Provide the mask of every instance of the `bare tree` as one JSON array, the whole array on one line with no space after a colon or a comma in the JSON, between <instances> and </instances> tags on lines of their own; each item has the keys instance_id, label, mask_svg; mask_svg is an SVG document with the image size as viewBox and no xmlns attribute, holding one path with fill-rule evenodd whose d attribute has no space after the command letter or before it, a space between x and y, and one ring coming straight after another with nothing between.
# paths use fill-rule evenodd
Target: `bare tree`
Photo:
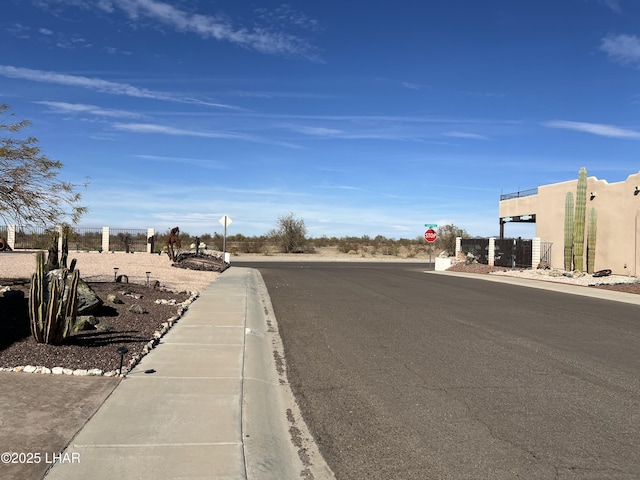
<instances>
[{"instance_id":1,"label":"bare tree","mask_svg":"<svg viewBox=\"0 0 640 480\"><path fill-rule=\"evenodd\" d=\"M469 238L469 234L464 230L452 224L442 226L438 227L436 246L437 249L447 251L452 257L455 253L456 239L458 237L465 238Z\"/></svg>"},{"instance_id":2,"label":"bare tree","mask_svg":"<svg viewBox=\"0 0 640 480\"><path fill-rule=\"evenodd\" d=\"M12 221L19 224L31 224L50 226L68 220L75 224L88 209L80 204L81 194L76 191L78 185L60 180L58 175L63 166L62 162L49 159L41 150L35 137L19 138L18 134L31 123L26 119L12 124L8 119L14 115L7 104L0 104L0 218L8 223Z\"/></svg>"},{"instance_id":3,"label":"bare tree","mask_svg":"<svg viewBox=\"0 0 640 480\"><path fill-rule=\"evenodd\" d=\"M284 253L299 253L303 252L306 241L306 234L307 232L304 220L296 218L293 213L289 213L278 218L278 229L271 231L269 235L276 244L281 248Z\"/></svg>"}]
</instances>

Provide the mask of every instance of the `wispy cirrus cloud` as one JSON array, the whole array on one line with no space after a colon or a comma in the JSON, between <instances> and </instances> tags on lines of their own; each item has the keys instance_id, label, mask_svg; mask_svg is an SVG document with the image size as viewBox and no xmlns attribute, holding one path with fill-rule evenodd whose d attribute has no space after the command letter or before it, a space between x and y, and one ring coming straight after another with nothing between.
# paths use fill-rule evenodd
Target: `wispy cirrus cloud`
<instances>
[{"instance_id":1,"label":"wispy cirrus cloud","mask_svg":"<svg viewBox=\"0 0 640 480\"><path fill-rule=\"evenodd\" d=\"M620 6L621 1L619 0L598 0L599 2L600 3L604 5L616 13L620 13L622 12L621 5Z\"/></svg>"},{"instance_id":2,"label":"wispy cirrus cloud","mask_svg":"<svg viewBox=\"0 0 640 480\"><path fill-rule=\"evenodd\" d=\"M51 111L55 113L72 114L85 114L113 118L141 118L144 116L136 112L114 109L107 109L93 105L81 104L75 104L63 102L43 101L38 101L34 103L50 107Z\"/></svg>"},{"instance_id":3,"label":"wispy cirrus cloud","mask_svg":"<svg viewBox=\"0 0 640 480\"><path fill-rule=\"evenodd\" d=\"M342 130L331 128L321 127L317 127L298 125L290 125L289 128L299 133L313 136L328 137L339 137L345 135L345 132Z\"/></svg>"},{"instance_id":4,"label":"wispy cirrus cloud","mask_svg":"<svg viewBox=\"0 0 640 480\"><path fill-rule=\"evenodd\" d=\"M634 35L619 34L621 35L608 35L602 39L599 49L604 52L607 53L608 57L617 62L625 64L640 64L640 38Z\"/></svg>"},{"instance_id":5,"label":"wispy cirrus cloud","mask_svg":"<svg viewBox=\"0 0 640 480\"><path fill-rule=\"evenodd\" d=\"M365 140L379 140L442 143L442 136L482 140L489 140L488 136L471 131L480 128L498 132L518 125L522 122L503 120L463 119L407 116L351 115L338 116L326 115L285 115L281 114L268 116L258 113L249 112L241 115L259 118L283 119L294 120L290 122L274 122L274 127L289 130L307 136L326 139Z\"/></svg>"},{"instance_id":6,"label":"wispy cirrus cloud","mask_svg":"<svg viewBox=\"0 0 640 480\"><path fill-rule=\"evenodd\" d=\"M416 90L420 90L425 87L424 86L424 85L416 83L404 81L402 81L401 84L404 87L408 89Z\"/></svg>"},{"instance_id":7,"label":"wispy cirrus cloud","mask_svg":"<svg viewBox=\"0 0 640 480\"><path fill-rule=\"evenodd\" d=\"M134 133L147 134L158 134L174 136L183 136L216 139L224 139L244 141L281 146L289 148L301 148L300 146L287 142L277 141L262 137L233 132L213 131L202 131L178 128L172 126L166 125L146 123L113 123L113 129Z\"/></svg>"},{"instance_id":8,"label":"wispy cirrus cloud","mask_svg":"<svg viewBox=\"0 0 640 480\"><path fill-rule=\"evenodd\" d=\"M409 130L396 128L380 129L382 128L368 128L361 126L356 128L342 129L323 127L288 124L284 124L279 127L312 137L324 139L364 140L412 141L424 141L421 135Z\"/></svg>"},{"instance_id":9,"label":"wispy cirrus cloud","mask_svg":"<svg viewBox=\"0 0 640 480\"><path fill-rule=\"evenodd\" d=\"M306 39L285 30L283 23L310 31L318 31L318 22L284 4L273 12L263 8L258 10L252 27L237 26L225 15L210 15L190 12L173 3L163 2L155 0L101 0L97 2L89 2L74 0L48 0L49 5L55 3L75 7L88 9L95 8L110 15L123 14L137 27L155 26L153 22L159 26L168 27L179 33L194 34L204 39L213 39L223 42L227 42L262 53L296 57L321 62L316 48Z\"/></svg>"},{"instance_id":10,"label":"wispy cirrus cloud","mask_svg":"<svg viewBox=\"0 0 640 480\"><path fill-rule=\"evenodd\" d=\"M636 140L640 140L640 131L637 131L606 124L557 120L542 122L543 126L551 128L565 129L582 132L605 137L629 139Z\"/></svg>"},{"instance_id":11,"label":"wispy cirrus cloud","mask_svg":"<svg viewBox=\"0 0 640 480\"><path fill-rule=\"evenodd\" d=\"M0 65L0 75L5 77L62 85L87 89L106 94L160 100L180 103L201 105L232 109L238 107L187 97L182 97L172 94L138 87L125 83L115 82L97 78L46 71L5 65Z\"/></svg>"},{"instance_id":12,"label":"wispy cirrus cloud","mask_svg":"<svg viewBox=\"0 0 640 480\"><path fill-rule=\"evenodd\" d=\"M219 170L228 168L223 162L213 160L200 158L180 157L175 157L152 155L142 154L134 155L134 157L139 159L153 161L152 162L190 164L203 168Z\"/></svg>"},{"instance_id":13,"label":"wispy cirrus cloud","mask_svg":"<svg viewBox=\"0 0 640 480\"><path fill-rule=\"evenodd\" d=\"M488 138L487 136L479 134L466 132L454 131L449 131L451 132L446 132L442 134L445 136L459 138L473 139L480 140L487 140Z\"/></svg>"}]
</instances>

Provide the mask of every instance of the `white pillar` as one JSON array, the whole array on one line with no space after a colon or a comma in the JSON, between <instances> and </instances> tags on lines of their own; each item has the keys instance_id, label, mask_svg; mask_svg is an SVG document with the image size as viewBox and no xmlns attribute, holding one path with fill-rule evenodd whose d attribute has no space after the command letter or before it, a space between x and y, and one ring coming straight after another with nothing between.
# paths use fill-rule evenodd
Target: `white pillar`
<instances>
[{"instance_id":1,"label":"white pillar","mask_svg":"<svg viewBox=\"0 0 640 480\"><path fill-rule=\"evenodd\" d=\"M531 264L532 269L536 269L540 263L541 257L541 239L538 237L534 237L532 241L532 266Z\"/></svg>"},{"instance_id":2,"label":"white pillar","mask_svg":"<svg viewBox=\"0 0 640 480\"><path fill-rule=\"evenodd\" d=\"M455 250L455 257L458 257L460 253L462 250L461 246L461 242L462 238L460 237L456 237Z\"/></svg>"},{"instance_id":3,"label":"white pillar","mask_svg":"<svg viewBox=\"0 0 640 480\"><path fill-rule=\"evenodd\" d=\"M495 264L495 240L494 236L489 238L488 253L488 265L490 266L494 266Z\"/></svg>"},{"instance_id":4,"label":"white pillar","mask_svg":"<svg viewBox=\"0 0 640 480\"><path fill-rule=\"evenodd\" d=\"M105 254L109 252L109 236L110 232L109 227L103 227L102 236L102 250Z\"/></svg>"},{"instance_id":5,"label":"white pillar","mask_svg":"<svg viewBox=\"0 0 640 480\"><path fill-rule=\"evenodd\" d=\"M155 236L155 232L154 228L148 228L147 231L147 253L154 253L152 250L152 243L148 240Z\"/></svg>"},{"instance_id":6,"label":"white pillar","mask_svg":"<svg viewBox=\"0 0 640 480\"><path fill-rule=\"evenodd\" d=\"M11 249L11 250L15 250L16 230L16 225L8 225L7 228L7 243Z\"/></svg>"}]
</instances>

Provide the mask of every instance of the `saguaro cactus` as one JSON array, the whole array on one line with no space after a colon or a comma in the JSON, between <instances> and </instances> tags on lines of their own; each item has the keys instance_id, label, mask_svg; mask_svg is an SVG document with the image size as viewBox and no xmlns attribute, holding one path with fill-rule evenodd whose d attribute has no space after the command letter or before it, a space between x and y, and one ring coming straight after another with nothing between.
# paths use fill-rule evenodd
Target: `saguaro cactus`
<instances>
[{"instance_id":1,"label":"saguaro cactus","mask_svg":"<svg viewBox=\"0 0 640 480\"><path fill-rule=\"evenodd\" d=\"M587 176L586 168L582 167L579 172L576 195L574 222L573 248L574 264L574 269L578 271L583 271L584 267L584 242L585 226L586 204Z\"/></svg>"},{"instance_id":2,"label":"saguaro cactus","mask_svg":"<svg viewBox=\"0 0 640 480\"><path fill-rule=\"evenodd\" d=\"M597 224L597 211L593 206L590 210L588 222L587 255L587 272L591 274L595 272L595 254L596 246Z\"/></svg>"},{"instance_id":3,"label":"saguaro cactus","mask_svg":"<svg viewBox=\"0 0 640 480\"><path fill-rule=\"evenodd\" d=\"M36 342L59 345L70 335L76 318L78 297L77 292L79 277L78 271L71 272L66 268L46 275L44 271L44 253L38 252L36 260L36 271L32 277L30 289L29 306L30 321L32 334Z\"/></svg>"},{"instance_id":4,"label":"saguaro cactus","mask_svg":"<svg viewBox=\"0 0 640 480\"><path fill-rule=\"evenodd\" d=\"M566 271L570 271L572 266L573 241L574 227L574 201L572 192L567 192L565 200L565 211L564 234L564 265Z\"/></svg>"}]
</instances>

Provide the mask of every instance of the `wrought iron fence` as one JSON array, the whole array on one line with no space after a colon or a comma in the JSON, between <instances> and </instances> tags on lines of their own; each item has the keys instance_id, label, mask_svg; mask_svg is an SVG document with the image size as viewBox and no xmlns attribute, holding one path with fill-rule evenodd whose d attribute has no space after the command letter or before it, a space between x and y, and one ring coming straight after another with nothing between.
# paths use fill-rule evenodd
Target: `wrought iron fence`
<instances>
[{"instance_id":1,"label":"wrought iron fence","mask_svg":"<svg viewBox=\"0 0 640 480\"><path fill-rule=\"evenodd\" d=\"M5 226L0 225L0 252L10 247L7 242L8 232L8 228Z\"/></svg>"},{"instance_id":2,"label":"wrought iron fence","mask_svg":"<svg viewBox=\"0 0 640 480\"><path fill-rule=\"evenodd\" d=\"M128 253L139 252L146 252L147 238L147 230L143 229L119 229L111 228L109 234L109 249L112 251L123 251Z\"/></svg>"},{"instance_id":3,"label":"wrought iron fence","mask_svg":"<svg viewBox=\"0 0 640 480\"><path fill-rule=\"evenodd\" d=\"M20 226L10 225L0 225L0 237L13 243L8 245L15 250L46 250L50 248L55 240L59 238L60 227L47 227L27 225ZM148 229L109 228L109 251L140 252L147 252L147 240ZM70 228L69 233L68 244L70 251L101 251L106 241L104 227L83 227L75 226Z\"/></svg>"},{"instance_id":4,"label":"wrought iron fence","mask_svg":"<svg viewBox=\"0 0 640 480\"><path fill-rule=\"evenodd\" d=\"M54 238L55 232L53 228L49 228L36 226L20 226L16 228L15 237L15 249L48 249L52 244Z\"/></svg>"},{"instance_id":5,"label":"wrought iron fence","mask_svg":"<svg viewBox=\"0 0 640 480\"><path fill-rule=\"evenodd\" d=\"M551 264L551 256L553 242L541 242L540 262L549 265Z\"/></svg>"},{"instance_id":6,"label":"wrought iron fence","mask_svg":"<svg viewBox=\"0 0 640 480\"><path fill-rule=\"evenodd\" d=\"M100 251L102 248L102 227L73 227L69 236L69 249L77 251Z\"/></svg>"}]
</instances>

